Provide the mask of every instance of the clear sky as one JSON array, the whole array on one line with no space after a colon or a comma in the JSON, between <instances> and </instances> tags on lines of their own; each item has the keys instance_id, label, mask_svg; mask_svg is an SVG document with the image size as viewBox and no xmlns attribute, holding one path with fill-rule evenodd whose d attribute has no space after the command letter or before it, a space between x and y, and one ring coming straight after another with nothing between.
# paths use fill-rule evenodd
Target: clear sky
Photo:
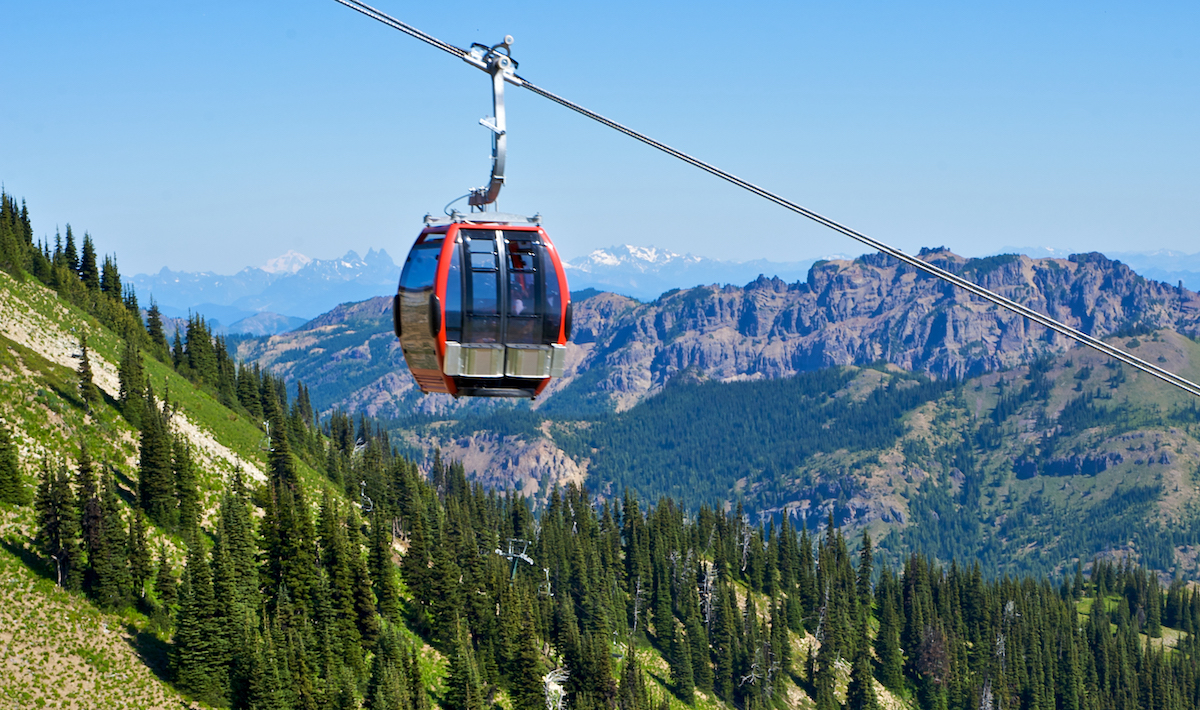
<instances>
[{"instance_id":1,"label":"clear sky","mask_svg":"<svg viewBox=\"0 0 1200 710\"><path fill-rule=\"evenodd\" d=\"M944 244L968 256L1015 244L1091 251L1200 250L1200 2L822 2L563 3L376 0L376 7L460 47L515 35L514 55L529 80L904 250ZM488 133L476 121L491 112L488 78L478 70L329 0L81 1L6 3L0 23L0 177L9 192L28 199L37 233L52 238L57 224L90 231L102 252L115 252L125 273L175 269L232 272L292 249L320 259L375 246L401 258L426 214L485 181L489 167ZM509 87L509 182L499 201L504 212L541 213L559 248L568 258L619 242L655 246L722 259L794 260L862 250L853 243L524 91Z\"/></svg>"}]
</instances>

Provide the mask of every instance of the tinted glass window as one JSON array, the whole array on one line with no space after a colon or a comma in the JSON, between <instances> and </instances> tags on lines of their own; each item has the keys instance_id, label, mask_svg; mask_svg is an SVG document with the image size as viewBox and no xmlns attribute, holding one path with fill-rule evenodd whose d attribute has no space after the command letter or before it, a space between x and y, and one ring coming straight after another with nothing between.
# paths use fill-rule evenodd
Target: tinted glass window
<instances>
[{"instance_id":1,"label":"tinted glass window","mask_svg":"<svg viewBox=\"0 0 1200 710\"><path fill-rule=\"evenodd\" d=\"M447 339L451 341L461 341L463 290L463 283L459 248L456 244L452 249L446 285L445 312Z\"/></svg>"},{"instance_id":2,"label":"tinted glass window","mask_svg":"<svg viewBox=\"0 0 1200 710\"><path fill-rule=\"evenodd\" d=\"M477 315L492 314L498 314L498 306L497 275L495 271L472 271L472 312Z\"/></svg>"},{"instance_id":3,"label":"tinted glass window","mask_svg":"<svg viewBox=\"0 0 1200 710\"><path fill-rule=\"evenodd\" d=\"M433 288L441 247L440 239L436 244L424 245L419 245L412 250L405 265L401 281L401 289L407 292L424 290Z\"/></svg>"},{"instance_id":4,"label":"tinted glass window","mask_svg":"<svg viewBox=\"0 0 1200 710\"><path fill-rule=\"evenodd\" d=\"M545 247L539 246L539 252L542 259L542 263L546 264L544 283L544 311L545 315L543 337L543 343L552 343L557 342L562 316L562 296L557 273L548 257Z\"/></svg>"}]
</instances>

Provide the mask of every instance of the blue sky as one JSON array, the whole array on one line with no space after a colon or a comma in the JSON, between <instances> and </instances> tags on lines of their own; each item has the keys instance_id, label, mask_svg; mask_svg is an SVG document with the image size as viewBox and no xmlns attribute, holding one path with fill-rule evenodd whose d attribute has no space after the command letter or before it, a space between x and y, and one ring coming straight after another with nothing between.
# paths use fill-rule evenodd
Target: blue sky
<instances>
[{"instance_id":1,"label":"blue sky","mask_svg":"<svg viewBox=\"0 0 1200 710\"><path fill-rule=\"evenodd\" d=\"M1008 244L1113 252L1200 249L1200 3L1169 3L754 3L407 2L376 0L376 7L460 47L513 35L521 74L544 87L902 249L946 245L965 255L988 253ZM0 177L8 191L29 201L37 233L53 237L56 224L86 230L130 273L174 269L232 272L292 249L322 259L374 246L400 258L419 229L422 216L486 181L489 135L476 121L491 112L486 74L329 0L209 2L15 3L5 8L0 47L4 84L0 110ZM519 89L509 89L510 177L499 204L504 211L542 213L560 250L570 258L613 243L651 245L723 259L785 261L861 251L860 246Z\"/></svg>"}]
</instances>

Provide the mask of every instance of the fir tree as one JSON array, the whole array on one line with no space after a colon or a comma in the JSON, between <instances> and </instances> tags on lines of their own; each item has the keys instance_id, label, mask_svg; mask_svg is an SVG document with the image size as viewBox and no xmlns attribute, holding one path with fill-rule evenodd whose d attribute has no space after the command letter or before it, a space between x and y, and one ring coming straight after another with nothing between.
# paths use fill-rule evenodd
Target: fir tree
<instances>
[{"instance_id":1,"label":"fir tree","mask_svg":"<svg viewBox=\"0 0 1200 710\"><path fill-rule=\"evenodd\" d=\"M125 345L118 373L119 381L119 391L118 400L122 413L130 424L140 428L145 405L145 387L146 377L141 360L141 354L134 339L130 337L125 339Z\"/></svg>"},{"instance_id":2,"label":"fir tree","mask_svg":"<svg viewBox=\"0 0 1200 710\"><path fill-rule=\"evenodd\" d=\"M147 333L150 341L149 352L157 359L163 362L169 362L169 348L164 329L161 312L153 298L147 314Z\"/></svg>"},{"instance_id":3,"label":"fir tree","mask_svg":"<svg viewBox=\"0 0 1200 710\"><path fill-rule=\"evenodd\" d=\"M100 544L96 554L97 558L92 566L95 576L93 595L101 606L111 609L121 609L129 603L132 585L128 563L129 553L124 521L121 515L119 501L111 475L104 475L101 489Z\"/></svg>"},{"instance_id":4,"label":"fir tree","mask_svg":"<svg viewBox=\"0 0 1200 710\"><path fill-rule=\"evenodd\" d=\"M176 505L172 465L172 446L164 414L159 409L152 390L148 387L140 440L138 503L146 512L149 519L159 526L174 530L176 519Z\"/></svg>"},{"instance_id":5,"label":"fir tree","mask_svg":"<svg viewBox=\"0 0 1200 710\"><path fill-rule=\"evenodd\" d=\"M454 639L448 672L446 679L446 700L445 705L448 710L483 710L483 688L475 658L465 625L460 621L454 624L457 630Z\"/></svg>"},{"instance_id":6,"label":"fir tree","mask_svg":"<svg viewBox=\"0 0 1200 710\"><path fill-rule=\"evenodd\" d=\"M145 595L145 585L150 580L152 572L152 561L147 541L147 526L144 514L140 509L131 510L129 520L128 545L128 559L133 595L135 599L142 599Z\"/></svg>"},{"instance_id":7,"label":"fir tree","mask_svg":"<svg viewBox=\"0 0 1200 710\"><path fill-rule=\"evenodd\" d=\"M77 372L80 395L84 403L86 410L90 413L94 407L100 403L101 399L100 391L93 381L93 374L89 358L86 335L80 335L80 362Z\"/></svg>"},{"instance_id":8,"label":"fir tree","mask_svg":"<svg viewBox=\"0 0 1200 710\"><path fill-rule=\"evenodd\" d=\"M98 292L101 286L100 273L97 264L97 256L93 242L89 234L85 232L83 242L79 273L80 278L86 288L91 291Z\"/></svg>"},{"instance_id":9,"label":"fir tree","mask_svg":"<svg viewBox=\"0 0 1200 710\"><path fill-rule=\"evenodd\" d=\"M80 526L83 549L86 553L88 562L83 581L83 588L93 595L97 574L96 563L101 560L104 542L103 535L103 516L98 482L91 457L85 441L81 441L76 477L77 508L80 513Z\"/></svg>"},{"instance_id":10,"label":"fir tree","mask_svg":"<svg viewBox=\"0 0 1200 710\"><path fill-rule=\"evenodd\" d=\"M115 257L106 255L101 268L100 281L100 287L101 291L115 298L123 298L125 295Z\"/></svg>"},{"instance_id":11,"label":"fir tree","mask_svg":"<svg viewBox=\"0 0 1200 710\"><path fill-rule=\"evenodd\" d=\"M879 705L874 690L872 671L872 662L867 622L868 617L864 616L860 624L859 638L857 644L857 651L852 664L850 680L847 690L847 710L879 710Z\"/></svg>"},{"instance_id":12,"label":"fir tree","mask_svg":"<svg viewBox=\"0 0 1200 710\"><path fill-rule=\"evenodd\" d=\"M166 611L170 612L176 604L178 598L177 581L170 564L165 545L160 548L160 553L154 583L154 587L159 602Z\"/></svg>"},{"instance_id":13,"label":"fir tree","mask_svg":"<svg viewBox=\"0 0 1200 710\"><path fill-rule=\"evenodd\" d=\"M672 622L673 627L669 642L669 663L672 682L675 692L681 700L687 704L692 704L694 692L694 676L692 666L691 651L688 640L680 625Z\"/></svg>"},{"instance_id":14,"label":"fir tree","mask_svg":"<svg viewBox=\"0 0 1200 710\"><path fill-rule=\"evenodd\" d=\"M17 454L17 448L7 427L0 421L0 503L6 503L16 505L27 505L30 501L30 494L23 480Z\"/></svg>"},{"instance_id":15,"label":"fir tree","mask_svg":"<svg viewBox=\"0 0 1200 710\"><path fill-rule=\"evenodd\" d=\"M390 518L381 511L371 516L370 524L371 542L369 559L370 573L379 612L383 618L393 623L398 623L401 609L399 589L392 557L392 539Z\"/></svg>"},{"instance_id":16,"label":"fir tree","mask_svg":"<svg viewBox=\"0 0 1200 710\"><path fill-rule=\"evenodd\" d=\"M214 661L220 657L218 617L212 584L211 573L201 541L195 538L190 542L176 629L173 639L170 656L171 674L178 688L193 697L213 704L219 703L222 679L218 678Z\"/></svg>"},{"instance_id":17,"label":"fir tree","mask_svg":"<svg viewBox=\"0 0 1200 710\"><path fill-rule=\"evenodd\" d=\"M199 524L201 512L201 504L198 478L192 458L190 446L183 437L173 437L172 450L172 466L174 495L178 506L177 512L178 528L186 540L192 535Z\"/></svg>"},{"instance_id":18,"label":"fir tree","mask_svg":"<svg viewBox=\"0 0 1200 710\"><path fill-rule=\"evenodd\" d=\"M80 265L73 232L69 222L66 226L66 238L65 247L62 253L64 264L73 274L78 275Z\"/></svg>"},{"instance_id":19,"label":"fir tree","mask_svg":"<svg viewBox=\"0 0 1200 710\"><path fill-rule=\"evenodd\" d=\"M900 690L903 684L903 656L900 644L900 630L890 580L890 572L885 569L877 593L877 602L879 618L879 628L875 641L875 647L879 662L880 680L884 686L892 690Z\"/></svg>"},{"instance_id":20,"label":"fir tree","mask_svg":"<svg viewBox=\"0 0 1200 710\"><path fill-rule=\"evenodd\" d=\"M54 564L57 584L68 589L78 589L82 578L79 518L66 467L61 465L53 467L48 462L43 461L40 483L37 490L35 501L38 525L34 543Z\"/></svg>"},{"instance_id":21,"label":"fir tree","mask_svg":"<svg viewBox=\"0 0 1200 710\"><path fill-rule=\"evenodd\" d=\"M411 692L411 684L408 675L408 664L403 642L399 633L395 628L389 626L384 630L377 647L362 704L366 710L391 710L395 708L405 710L412 707Z\"/></svg>"},{"instance_id":22,"label":"fir tree","mask_svg":"<svg viewBox=\"0 0 1200 710\"><path fill-rule=\"evenodd\" d=\"M630 648L631 654L622 671L617 700L617 710L650 710L650 702L647 692L644 676L637 661L636 653ZM531 707L530 710L540 710Z\"/></svg>"}]
</instances>

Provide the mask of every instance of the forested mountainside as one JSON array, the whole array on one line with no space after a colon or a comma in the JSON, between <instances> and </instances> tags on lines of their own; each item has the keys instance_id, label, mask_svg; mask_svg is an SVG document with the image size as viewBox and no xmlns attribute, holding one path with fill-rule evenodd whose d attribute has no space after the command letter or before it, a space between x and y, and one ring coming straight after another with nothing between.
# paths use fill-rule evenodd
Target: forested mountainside
<instances>
[{"instance_id":1,"label":"forested mountainside","mask_svg":"<svg viewBox=\"0 0 1200 710\"><path fill-rule=\"evenodd\" d=\"M295 333L241 344L241 352L283 377L309 382L315 409L337 405L358 412L405 412L393 429L393 441L428 456L437 448L465 465L473 480L534 495L544 505L554 484L585 482L601 496L616 496L628 487L648 501L669 495L686 508L742 504L751 516L819 520L831 513L850 529L870 528L893 560L915 551L941 561L978 559L991 571L1050 573L1097 554L1133 558L1164 574L1195 569L1198 538L1196 483L1200 462L1194 403L1164 386L1082 349L1069 349L1040 330L879 256L815 265L806 284L762 279L745 287L704 287L671 293L648 305L605 293L578 301L567 375L534 407L459 402L445 413L446 397L416 395L390 331L390 303L382 298L338 308ZM1033 260L1018 256L967 260L937 249L923 257L1092 332L1187 377L1200 378L1200 349L1195 340L1200 299L1190 291L1151 282L1098 255Z\"/></svg>"},{"instance_id":2,"label":"forested mountainside","mask_svg":"<svg viewBox=\"0 0 1200 710\"><path fill-rule=\"evenodd\" d=\"M606 293L575 303L574 330L566 374L534 406L567 416L626 409L663 388L678 372L695 371L719 380L781 378L826 367L887 362L911 371L961 379L1018 365L1046 353L1067 349L1069 341L879 254L851 260L823 262L812 267L807 281L790 284L764 277L743 287L707 286L671 292L648 304ZM307 382L318 411L336 408L392 418L412 411L454 413L468 405L445 396L420 396L407 373L401 352L391 332L390 299L383 297L339 307L292 333L240 342L236 354L288 378ZM1164 328L1191 335L1200 334L1200 296L1188 290L1144 279L1125 266L1096 254L1075 255L1067 259L1035 259L1014 255L965 260L944 250L924 250L921 257L1098 337Z\"/></svg>"},{"instance_id":3,"label":"forested mountainside","mask_svg":"<svg viewBox=\"0 0 1200 710\"><path fill-rule=\"evenodd\" d=\"M578 485L552 486L541 503L468 481L466 468L436 453L429 462L401 457L387 430L339 412L319 423L306 386L233 361L198 316L169 341L153 308L144 322L134 293L123 288L112 257L100 272L93 241L34 245L27 212L0 194L0 667L0 697L13 706L96 707L370 708L473 710L736 708L1096 708L1172 710L1200 705L1200 593L1179 580L1164 588L1156 574L1125 561L1081 560L1051 577L994 577L977 563L940 565L919 554L878 556L869 532L845 536L846 501L762 524L737 507L683 506L669 498L640 502L627 480L624 494L596 498ZM1112 423L1133 443L1153 413L1177 423L1178 440L1141 442L1134 466L1168 466L1188 456L1198 409L1077 354L1074 361L1044 359L971 387L892 369L827 369L791 380L769 400L766 381L729 384L686 377L618 417L546 424L529 411L503 419L512 437L536 427L576 448L663 435L678 412L743 406L748 433L763 437L787 422L797 450L854 457L846 438L893 445L932 471L918 491L936 518L939 494L969 503L990 480L969 458L1008 437L1030 445L1012 468L1016 478L1103 476L1125 464L1122 453L1065 456L1079 434L1103 436ZM1188 369L1196 344L1166 330L1122 342L1179 369ZM951 404L984 421L962 435L948 474L928 433L956 424ZM1187 487L1175 512L1190 508L1195 476L1159 474L1158 482ZM781 418L754 419L739 386ZM787 398L815 412L808 420L787 414ZM744 437L756 450L786 443ZM837 435L812 436L830 421Z\"/></svg>"},{"instance_id":4,"label":"forested mountainside","mask_svg":"<svg viewBox=\"0 0 1200 710\"><path fill-rule=\"evenodd\" d=\"M632 489L647 501L670 495L691 511L701 505L743 506L752 519L834 520L852 530L869 529L893 562L915 551L945 562L979 560L991 574L1023 572L1054 573L1092 556L1131 557L1169 577L1177 571L1200 576L1195 553L1200 540L1200 405L1176 390L1082 349L963 381L939 380L890 366L829 368L784 379L724 383L699 377L678 377L658 394L623 412L583 418L556 417L540 412L507 411L452 420L436 416L409 419L393 437L463 461L476 479L545 496L554 480L583 480L604 498ZM1166 330L1113 340L1116 344L1193 378L1200 374L1200 343ZM522 457L533 449L541 458Z\"/></svg>"}]
</instances>

